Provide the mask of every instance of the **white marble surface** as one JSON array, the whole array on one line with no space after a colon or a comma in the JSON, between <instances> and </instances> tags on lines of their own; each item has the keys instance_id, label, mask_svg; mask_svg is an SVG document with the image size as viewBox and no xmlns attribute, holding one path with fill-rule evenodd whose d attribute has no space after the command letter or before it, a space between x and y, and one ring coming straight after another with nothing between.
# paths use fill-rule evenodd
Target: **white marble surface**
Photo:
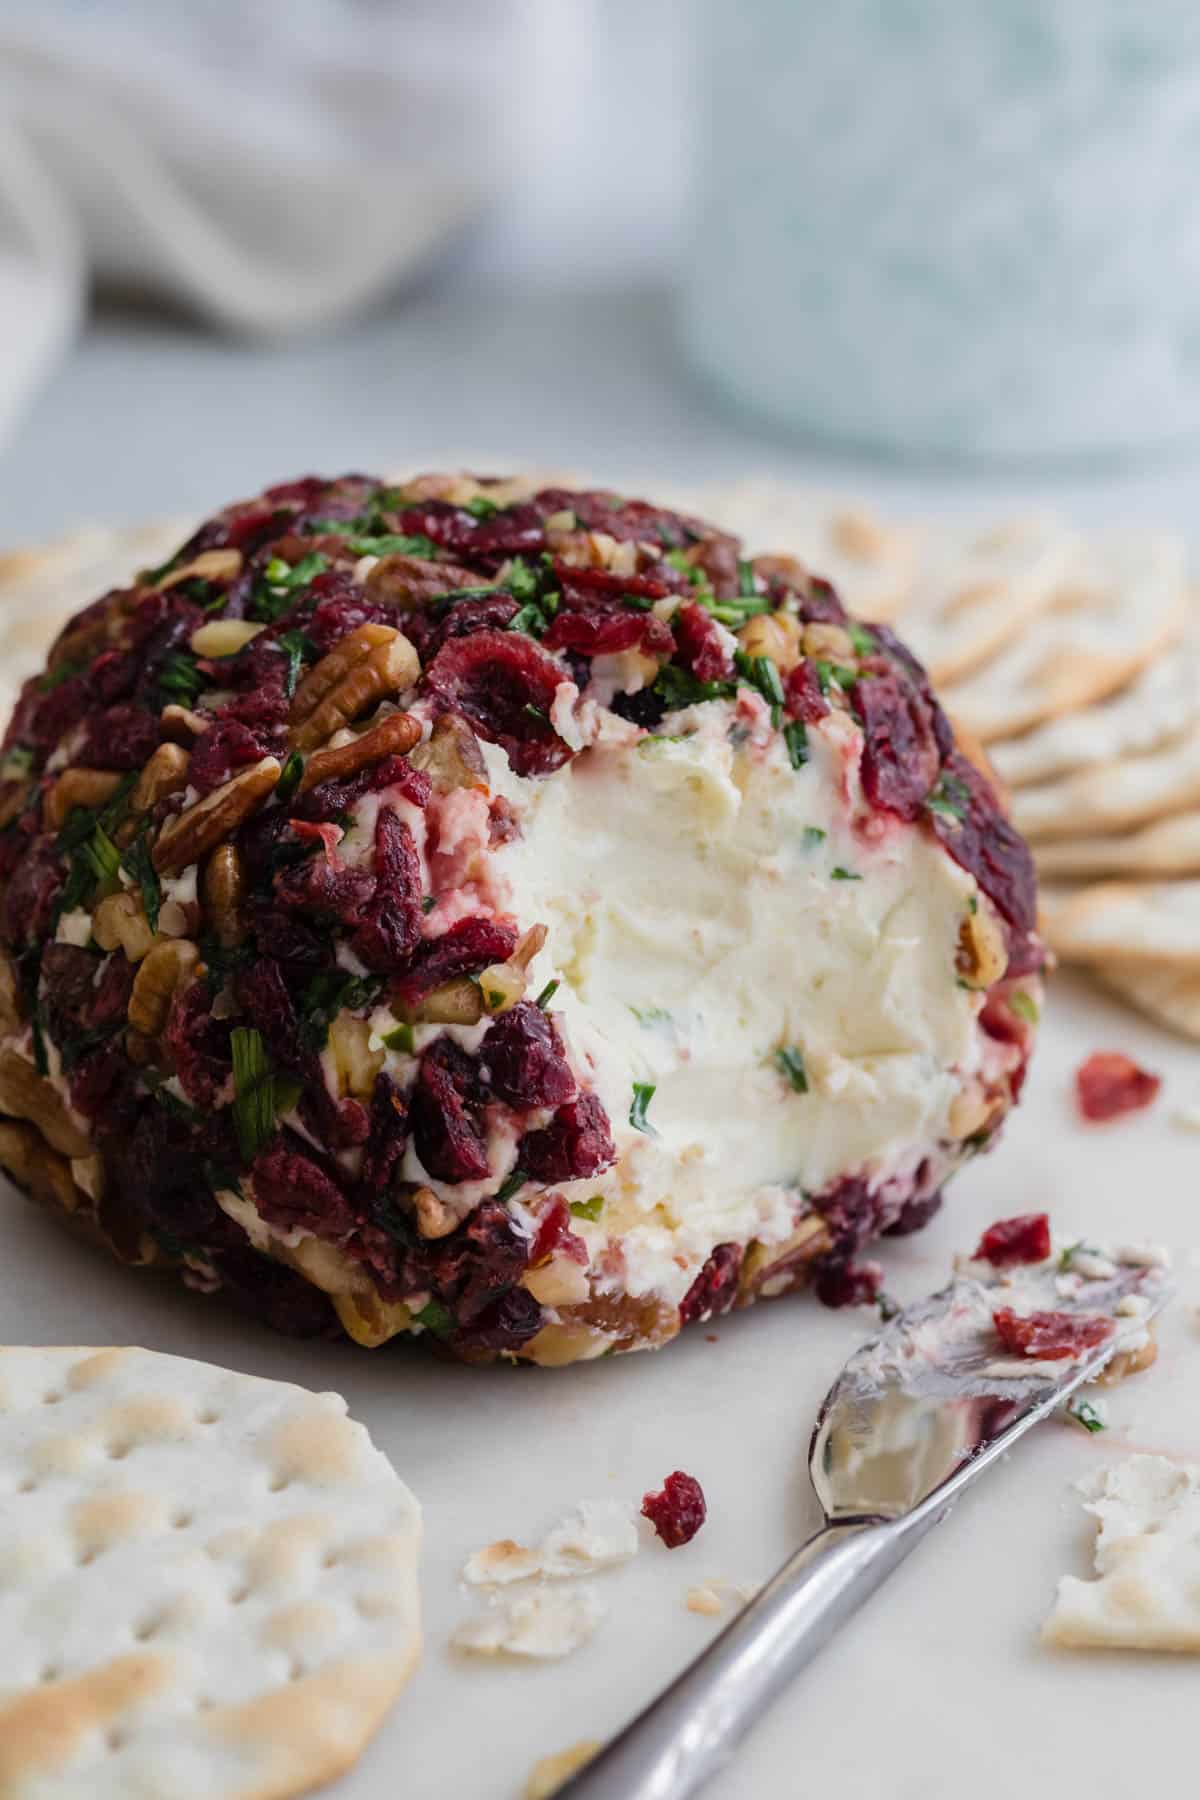
<instances>
[{"instance_id":1,"label":"white marble surface","mask_svg":"<svg viewBox=\"0 0 1200 1800\"><path fill-rule=\"evenodd\" d=\"M792 1299L694 1333L662 1353L556 1372L457 1369L412 1356L290 1344L108 1263L5 1194L0 1276L0 1337L12 1342L137 1342L342 1391L425 1502L427 1650L419 1674L361 1767L335 1790L347 1800L515 1800L538 1755L614 1729L714 1635L718 1622L685 1611L685 1589L706 1577L761 1580L815 1522L803 1463L817 1400L872 1318ZM1200 1097L1200 1061L1191 1050L1063 980L1053 994L1045 1043L1006 1143L963 1173L943 1214L925 1234L885 1247L888 1286L906 1300L930 1289L991 1217L1047 1206L1061 1227L1169 1241L1183 1250L1183 1294L1167 1322L1159 1368L1114 1394L1107 1437L1052 1423L988 1478L799 1684L713 1791L716 1800L772 1800L818 1792L833 1799L948 1800L1082 1795L1111 1800L1180 1780L1191 1759L1195 1667L1185 1659L1050 1655L1035 1639L1057 1572L1087 1569L1087 1531L1069 1484L1101 1459L1141 1447L1200 1459L1198 1275L1185 1259L1196 1242L1200 1138L1171 1124L1172 1107ZM93 334L0 467L0 543L53 532L77 519L193 513L300 468L383 465L445 445L563 460L605 472L661 468L689 476L779 467L867 487L904 505L993 507L1031 488L854 467L778 449L716 418L697 394L676 382L664 308L655 296L517 308L495 301L421 304L350 339L266 356L115 320ZM496 1535L535 1533L582 1496L636 1496L675 1466L694 1471L708 1491L711 1519L694 1546L669 1554L655 1546L602 1581L611 1615L591 1647L557 1667L469 1666L450 1658L445 1640L466 1606L455 1579L465 1553ZM1104 1130L1077 1125L1069 1108L1069 1073L1089 1049L1122 1046L1169 1077L1154 1113ZM1080 517L1143 516L1189 526L1194 475L1178 469L1050 491Z\"/></svg>"}]
</instances>

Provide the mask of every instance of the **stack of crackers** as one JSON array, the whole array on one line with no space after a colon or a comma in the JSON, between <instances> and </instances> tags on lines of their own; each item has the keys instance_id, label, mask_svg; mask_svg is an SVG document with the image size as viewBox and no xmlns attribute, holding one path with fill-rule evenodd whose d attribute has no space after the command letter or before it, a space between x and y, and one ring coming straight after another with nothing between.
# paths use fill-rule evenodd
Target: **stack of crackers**
<instances>
[{"instance_id":1,"label":"stack of crackers","mask_svg":"<svg viewBox=\"0 0 1200 1800\"><path fill-rule=\"evenodd\" d=\"M849 607L862 617L891 623L927 666L967 749L981 745L1008 796L1015 822L1032 844L1042 878L1044 935L1059 958L1091 968L1112 991L1171 1028L1200 1040L1200 599L1188 583L1183 542L1164 531L1112 528L1085 534L1050 516L1024 516L995 524L909 525L886 520L859 506L800 492L787 484L755 481L689 496L691 504L757 544L792 553L833 580Z\"/></svg>"},{"instance_id":2,"label":"stack of crackers","mask_svg":"<svg viewBox=\"0 0 1200 1800\"><path fill-rule=\"evenodd\" d=\"M1164 531L1113 528L1085 534L1051 515L1026 515L993 523L907 523L783 481L757 479L670 494L650 480L625 484L725 524L753 548L791 553L833 582L851 609L864 619L892 624L928 668L966 748L984 753L1009 796L1015 821L1032 844L1041 871L1045 936L1060 959L1092 967L1111 990L1172 1028L1200 1040L1200 601L1188 584L1183 541ZM135 570L169 555L188 531L177 523L133 528L86 528L45 547L0 556L0 710L7 714L22 678L40 665L45 647L67 615Z\"/></svg>"}]
</instances>

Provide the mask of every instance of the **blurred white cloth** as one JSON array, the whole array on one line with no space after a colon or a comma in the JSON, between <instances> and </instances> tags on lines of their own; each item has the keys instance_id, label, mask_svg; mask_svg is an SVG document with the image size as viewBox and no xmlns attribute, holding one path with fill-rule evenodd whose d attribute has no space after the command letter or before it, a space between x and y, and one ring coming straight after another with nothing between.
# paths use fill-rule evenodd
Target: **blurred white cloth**
<instances>
[{"instance_id":1,"label":"blurred white cloth","mask_svg":"<svg viewBox=\"0 0 1200 1800\"><path fill-rule=\"evenodd\" d=\"M322 326L362 307L414 272L472 219L510 167L522 36L532 16L527 0L126 0L42 0L0 10L0 444L68 342L84 310L90 278L172 301L239 333L276 335Z\"/></svg>"}]
</instances>

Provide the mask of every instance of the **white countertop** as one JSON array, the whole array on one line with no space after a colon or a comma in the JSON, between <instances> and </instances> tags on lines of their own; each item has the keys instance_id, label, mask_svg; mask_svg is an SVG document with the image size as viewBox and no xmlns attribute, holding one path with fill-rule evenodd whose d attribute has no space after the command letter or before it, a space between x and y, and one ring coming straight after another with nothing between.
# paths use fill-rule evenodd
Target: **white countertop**
<instances>
[{"instance_id":1,"label":"white countertop","mask_svg":"<svg viewBox=\"0 0 1200 1800\"><path fill-rule=\"evenodd\" d=\"M873 1325L870 1312L829 1313L805 1297L781 1302L692 1333L664 1352L554 1372L447 1368L416 1354L365 1353L286 1342L86 1250L18 1200L4 1198L0 1337L24 1342L137 1342L342 1391L426 1505L426 1658L375 1746L335 1793L358 1800L516 1800L537 1756L613 1730L709 1641L720 1623L685 1610L686 1588L705 1578L760 1581L816 1522L803 1459L815 1406L843 1360ZM995 1216L1048 1207L1060 1229L1169 1242L1182 1252L1181 1295L1166 1324L1159 1367L1113 1394L1108 1435L1053 1422L985 1479L797 1685L713 1791L714 1800L773 1800L817 1792L836 1800L1012 1800L1013 1794L1118 1800L1177 1780L1191 1755L1195 1666L1186 1659L1046 1653L1036 1640L1057 1572L1087 1570L1089 1533L1070 1484L1101 1460L1144 1447L1200 1460L1198 1275L1186 1258L1200 1238L1196 1200L1200 1139L1172 1123L1172 1109L1200 1096L1200 1058L1066 978L1057 983L1027 1098L999 1151L968 1168L927 1233L883 1246L888 1288L908 1300L943 1281L950 1257ZM658 468L684 478L771 468L870 491L903 507L994 507L1035 487L994 476L953 482L945 471L911 475L777 447L710 412L702 396L678 380L665 302L653 296L534 304L426 299L345 339L269 352L222 345L172 327L111 318L93 331L0 464L0 543L47 535L81 519L196 515L231 496L307 468L394 466L444 447L566 463L605 474ZM593 1644L561 1665L503 1667L452 1660L445 1640L467 1605L455 1582L464 1555L496 1536L536 1534L581 1497L638 1496L676 1466L696 1473L708 1493L711 1520L693 1546L670 1554L652 1544L627 1568L599 1578L612 1612ZM1153 1113L1106 1129L1080 1126L1069 1107L1070 1072L1091 1048L1123 1047L1169 1078ZM1189 526L1196 476L1176 466L1140 476L1045 482L1041 492L1082 519L1119 515Z\"/></svg>"}]
</instances>

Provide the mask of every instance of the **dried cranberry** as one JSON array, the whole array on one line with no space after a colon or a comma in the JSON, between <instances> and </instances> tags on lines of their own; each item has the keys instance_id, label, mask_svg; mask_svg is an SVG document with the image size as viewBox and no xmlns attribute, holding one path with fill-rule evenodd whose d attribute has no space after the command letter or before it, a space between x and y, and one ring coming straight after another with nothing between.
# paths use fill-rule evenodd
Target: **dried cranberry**
<instances>
[{"instance_id":1,"label":"dried cranberry","mask_svg":"<svg viewBox=\"0 0 1200 1800\"><path fill-rule=\"evenodd\" d=\"M422 1165L432 1178L449 1183L483 1179L489 1172L486 1137L483 1119L483 1096L476 1061L447 1037L439 1038L423 1055L411 1097L411 1114L414 1143Z\"/></svg>"},{"instance_id":2,"label":"dried cranberry","mask_svg":"<svg viewBox=\"0 0 1200 1800\"><path fill-rule=\"evenodd\" d=\"M531 1293L519 1286L512 1286L475 1314L469 1323L461 1325L454 1340L460 1349L512 1352L535 1336L543 1324L542 1308Z\"/></svg>"},{"instance_id":3,"label":"dried cranberry","mask_svg":"<svg viewBox=\"0 0 1200 1800\"><path fill-rule=\"evenodd\" d=\"M433 989L452 979L477 973L490 964L505 961L515 947L517 939L516 927L505 921L475 916L459 920L439 937L423 940L415 952L410 970L395 983L397 995L406 1005L413 1005Z\"/></svg>"},{"instance_id":4,"label":"dried cranberry","mask_svg":"<svg viewBox=\"0 0 1200 1800\"><path fill-rule=\"evenodd\" d=\"M633 648L642 642L649 624L662 624L645 614L618 607L608 609L594 608L585 611L560 609L545 636L545 644L552 649L572 650L588 657L604 654L614 654Z\"/></svg>"},{"instance_id":5,"label":"dried cranberry","mask_svg":"<svg viewBox=\"0 0 1200 1800\"><path fill-rule=\"evenodd\" d=\"M1033 861L1027 844L1003 815L990 785L965 756L955 751L942 771L967 791L964 815L960 820L940 810L929 814L930 826L954 860L971 874L1017 934L1036 932L1036 882Z\"/></svg>"},{"instance_id":6,"label":"dried cranberry","mask_svg":"<svg viewBox=\"0 0 1200 1800\"><path fill-rule=\"evenodd\" d=\"M306 633L321 655L327 654L341 639L363 624L387 621L392 615L392 608L368 599L356 586L349 585L344 589L322 597L304 627Z\"/></svg>"},{"instance_id":7,"label":"dried cranberry","mask_svg":"<svg viewBox=\"0 0 1200 1800\"><path fill-rule=\"evenodd\" d=\"M822 1304L834 1309L854 1305L871 1305L877 1302L884 1272L876 1262L858 1263L834 1256L821 1259L816 1266L815 1291Z\"/></svg>"},{"instance_id":8,"label":"dried cranberry","mask_svg":"<svg viewBox=\"0 0 1200 1800\"><path fill-rule=\"evenodd\" d=\"M17 865L5 890L0 908L0 933L6 945L13 948L40 940L48 933L63 879L63 873L53 841L43 839L33 846Z\"/></svg>"},{"instance_id":9,"label":"dried cranberry","mask_svg":"<svg viewBox=\"0 0 1200 1800\"><path fill-rule=\"evenodd\" d=\"M130 704L121 704L89 715L82 744L72 760L78 765L121 771L139 769L147 762L160 742L159 716L139 709Z\"/></svg>"},{"instance_id":10,"label":"dried cranberry","mask_svg":"<svg viewBox=\"0 0 1200 1800\"><path fill-rule=\"evenodd\" d=\"M566 679L561 665L524 634L486 630L469 637L447 641L425 672L425 683L443 709L460 712L480 735L503 746L516 773L523 775L550 773L570 758L571 750L555 731L549 719L558 686Z\"/></svg>"},{"instance_id":11,"label":"dried cranberry","mask_svg":"<svg viewBox=\"0 0 1200 1800\"><path fill-rule=\"evenodd\" d=\"M681 1325L705 1320L728 1311L736 1299L743 1252L741 1246L730 1242L715 1247L686 1294L680 1306Z\"/></svg>"},{"instance_id":12,"label":"dried cranberry","mask_svg":"<svg viewBox=\"0 0 1200 1800\"><path fill-rule=\"evenodd\" d=\"M923 1228L940 1210L944 1198L939 1189L931 1194L915 1196L904 1203L898 1216L893 1222L884 1228L883 1236L894 1237L910 1235Z\"/></svg>"},{"instance_id":13,"label":"dried cranberry","mask_svg":"<svg viewBox=\"0 0 1200 1800\"><path fill-rule=\"evenodd\" d=\"M302 1338L331 1335L336 1322L328 1296L299 1275L246 1244L235 1249L223 1249L216 1259L223 1291L243 1311L272 1330Z\"/></svg>"},{"instance_id":14,"label":"dried cranberry","mask_svg":"<svg viewBox=\"0 0 1200 1800\"><path fill-rule=\"evenodd\" d=\"M195 742L188 768L188 782L202 794L208 793L227 782L239 769L259 761L270 752L268 747L246 726L235 720L223 720L206 729Z\"/></svg>"},{"instance_id":15,"label":"dried cranberry","mask_svg":"<svg viewBox=\"0 0 1200 1800\"><path fill-rule=\"evenodd\" d=\"M208 1108L214 1107L231 1074L230 1023L212 1017L212 999L206 983L196 982L175 997L162 1040L187 1098L195 1105Z\"/></svg>"},{"instance_id":16,"label":"dried cranberry","mask_svg":"<svg viewBox=\"0 0 1200 1800\"><path fill-rule=\"evenodd\" d=\"M351 940L352 948L369 969L385 973L402 970L420 939L422 875L420 861L411 831L391 808L381 807L376 820L373 869L375 885L371 898L362 908L361 921Z\"/></svg>"},{"instance_id":17,"label":"dried cranberry","mask_svg":"<svg viewBox=\"0 0 1200 1800\"><path fill-rule=\"evenodd\" d=\"M576 1100L560 1106L550 1124L542 1129L526 1134L519 1145L518 1162L532 1179L545 1183L590 1177L612 1164L616 1155L607 1114L598 1096L593 1093L585 1093Z\"/></svg>"},{"instance_id":18,"label":"dried cranberry","mask_svg":"<svg viewBox=\"0 0 1200 1800\"><path fill-rule=\"evenodd\" d=\"M491 1088L498 1098L514 1108L524 1110L546 1106L554 1107L569 1099L577 1087L556 1026L533 1002L522 1001L498 1018L488 1030L480 1052L488 1071Z\"/></svg>"},{"instance_id":19,"label":"dried cranberry","mask_svg":"<svg viewBox=\"0 0 1200 1800\"><path fill-rule=\"evenodd\" d=\"M63 1049L69 1047L72 1038L90 1029L98 962L93 954L82 947L54 942L46 946L41 959L42 1002L47 1026L53 1041Z\"/></svg>"},{"instance_id":20,"label":"dried cranberry","mask_svg":"<svg viewBox=\"0 0 1200 1800\"><path fill-rule=\"evenodd\" d=\"M1156 1098L1161 1086L1161 1078L1143 1069L1125 1054L1118 1052L1095 1052L1081 1065L1076 1074L1076 1093L1080 1114L1090 1122L1102 1122L1148 1107Z\"/></svg>"},{"instance_id":21,"label":"dried cranberry","mask_svg":"<svg viewBox=\"0 0 1200 1800\"><path fill-rule=\"evenodd\" d=\"M258 1154L250 1168L256 1209L265 1220L286 1230L298 1228L326 1238L342 1237L355 1223L348 1201L336 1182L307 1156L275 1143Z\"/></svg>"},{"instance_id":22,"label":"dried cranberry","mask_svg":"<svg viewBox=\"0 0 1200 1800\"><path fill-rule=\"evenodd\" d=\"M938 775L939 756L929 711L920 695L894 675L876 675L854 684L854 703L862 722L864 734L862 780L865 797L874 808L888 811L908 822L915 822Z\"/></svg>"},{"instance_id":23,"label":"dried cranberry","mask_svg":"<svg viewBox=\"0 0 1200 1800\"><path fill-rule=\"evenodd\" d=\"M687 548L711 534L711 529L700 521L637 499L627 499L605 490L576 491L553 487L539 491L533 498L533 505L544 519L563 512L572 512L580 528L604 533L623 542L643 542L671 549Z\"/></svg>"},{"instance_id":24,"label":"dried cranberry","mask_svg":"<svg viewBox=\"0 0 1200 1800\"><path fill-rule=\"evenodd\" d=\"M827 701L822 693L819 678L814 664L809 659L802 659L786 677L784 683L786 710L788 714L808 724L815 723L828 714L830 709Z\"/></svg>"},{"instance_id":25,"label":"dried cranberry","mask_svg":"<svg viewBox=\"0 0 1200 1800\"><path fill-rule=\"evenodd\" d=\"M524 503L509 506L481 519L445 501L434 500L399 512L397 520L400 533L426 537L442 548L456 555L494 560L521 554L536 554L545 547L545 535L542 520L531 505Z\"/></svg>"},{"instance_id":26,"label":"dried cranberry","mask_svg":"<svg viewBox=\"0 0 1200 1800\"><path fill-rule=\"evenodd\" d=\"M704 1494L696 1478L680 1470L666 1476L661 1490L645 1493L640 1512L649 1520L658 1536L667 1548L680 1547L692 1540L705 1522L707 1510Z\"/></svg>"},{"instance_id":27,"label":"dried cranberry","mask_svg":"<svg viewBox=\"0 0 1200 1800\"><path fill-rule=\"evenodd\" d=\"M724 681L732 678L734 671L733 658L727 644L726 637L716 619L698 602L686 599L678 609L672 622L678 650L679 660L700 681Z\"/></svg>"},{"instance_id":28,"label":"dried cranberry","mask_svg":"<svg viewBox=\"0 0 1200 1800\"><path fill-rule=\"evenodd\" d=\"M274 890L278 903L286 909L338 922L352 931L365 921L368 906L375 893L375 877L366 868L345 866L336 869L322 856L310 857L305 861L282 870L275 879Z\"/></svg>"},{"instance_id":29,"label":"dried cranberry","mask_svg":"<svg viewBox=\"0 0 1200 1800\"><path fill-rule=\"evenodd\" d=\"M1104 1343L1112 1336L1115 1328L1112 1320L1104 1316L1062 1312L1037 1311L1023 1316L1010 1308L999 1308L993 1314L994 1326L1004 1348L1013 1354L1037 1360L1076 1359L1086 1351Z\"/></svg>"},{"instance_id":30,"label":"dried cranberry","mask_svg":"<svg viewBox=\"0 0 1200 1800\"><path fill-rule=\"evenodd\" d=\"M984 1232L974 1252L974 1259L1000 1267L1042 1262L1051 1255L1051 1239L1048 1214L1040 1213L1021 1215L996 1222Z\"/></svg>"},{"instance_id":31,"label":"dried cranberry","mask_svg":"<svg viewBox=\"0 0 1200 1800\"><path fill-rule=\"evenodd\" d=\"M503 1206L494 1200L483 1201L453 1233L436 1243L423 1276L440 1298L453 1311L460 1328L486 1315L499 1296L515 1288L527 1264L527 1243Z\"/></svg>"},{"instance_id":32,"label":"dried cranberry","mask_svg":"<svg viewBox=\"0 0 1200 1800\"><path fill-rule=\"evenodd\" d=\"M238 970L234 982L237 1005L261 1035L273 1067L277 1070L299 1070L304 1060L298 1016L279 962L265 955L259 955L247 966Z\"/></svg>"},{"instance_id":33,"label":"dried cranberry","mask_svg":"<svg viewBox=\"0 0 1200 1800\"><path fill-rule=\"evenodd\" d=\"M408 1142L408 1103L401 1090L388 1074L380 1074L376 1079L372 1095L369 1119L369 1133L364 1148L359 1174L360 1189L368 1204L387 1192Z\"/></svg>"},{"instance_id":34,"label":"dried cranberry","mask_svg":"<svg viewBox=\"0 0 1200 1800\"><path fill-rule=\"evenodd\" d=\"M552 1195L543 1206L537 1220L537 1229L529 1250L528 1261L531 1268L539 1267L553 1255L562 1255L582 1264L587 1264L588 1255L585 1243L571 1228L571 1214L566 1202L560 1195Z\"/></svg>"}]
</instances>

